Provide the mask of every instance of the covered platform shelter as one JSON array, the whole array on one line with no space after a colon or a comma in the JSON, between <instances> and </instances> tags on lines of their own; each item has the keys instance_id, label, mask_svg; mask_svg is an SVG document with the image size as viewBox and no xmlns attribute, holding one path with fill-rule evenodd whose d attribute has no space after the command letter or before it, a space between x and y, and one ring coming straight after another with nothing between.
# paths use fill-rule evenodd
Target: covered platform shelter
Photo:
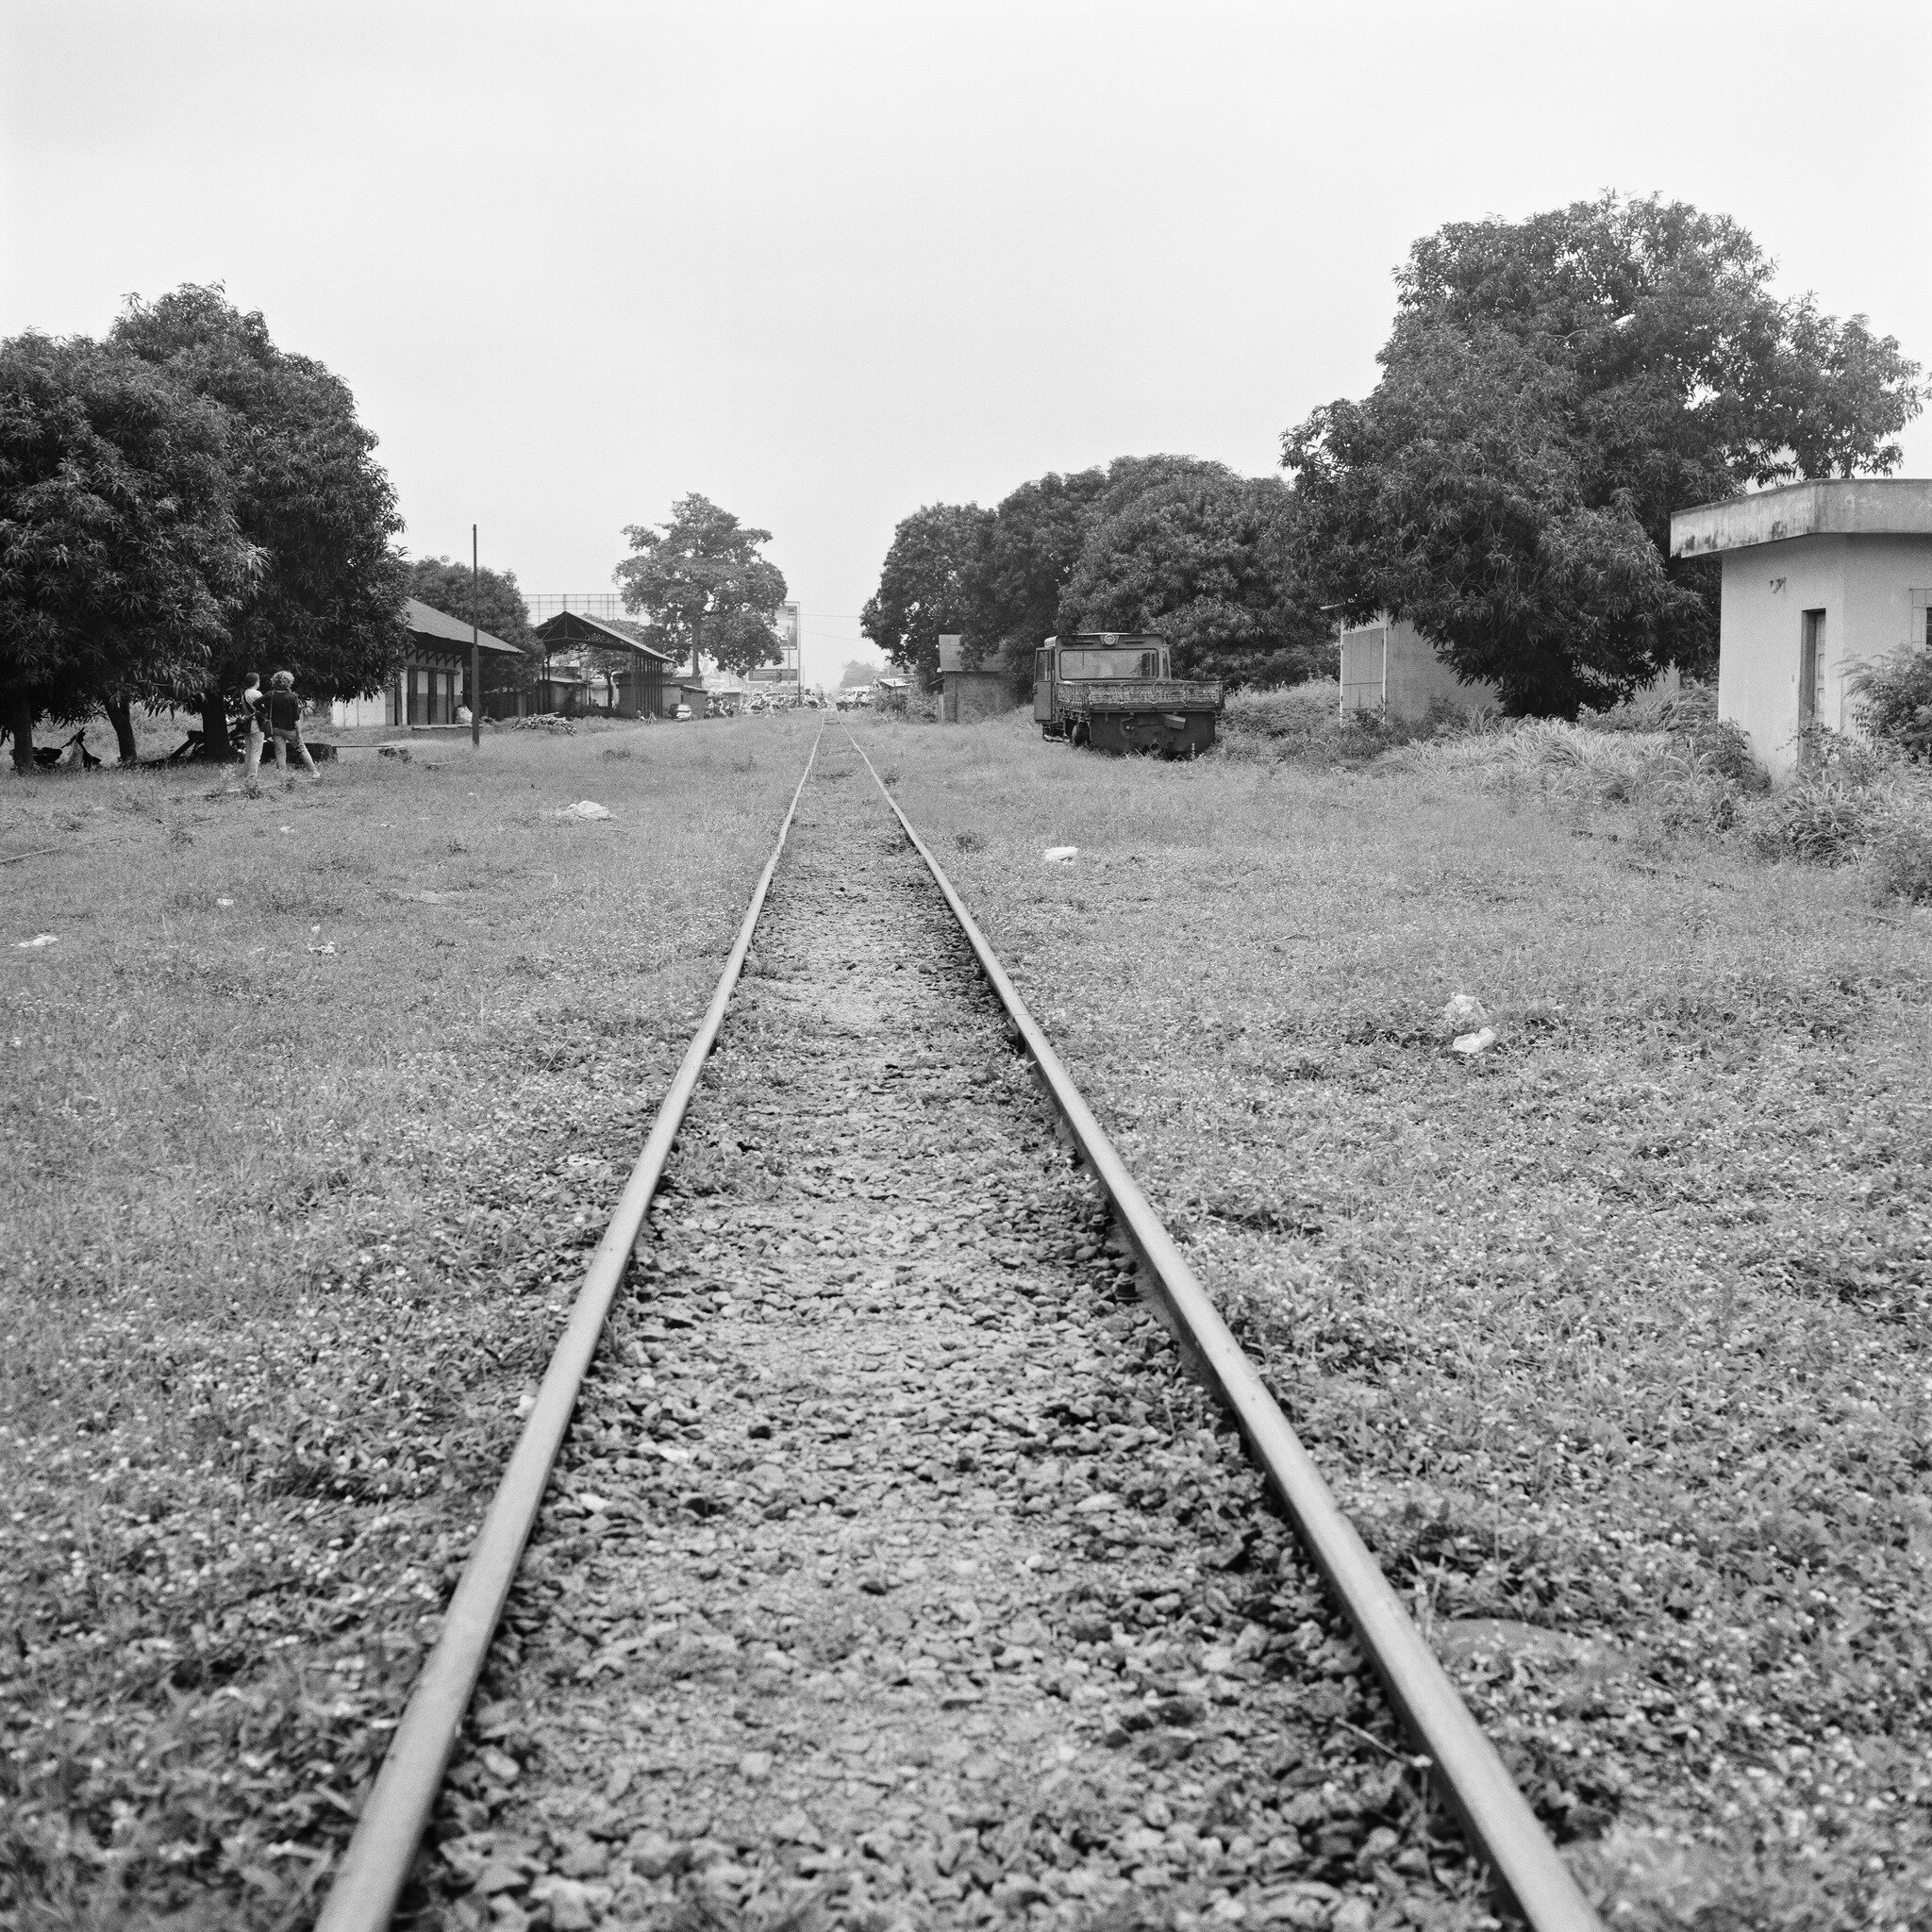
<instances>
[{"instance_id":1,"label":"covered platform shelter","mask_svg":"<svg viewBox=\"0 0 1932 1932\"><path fill-rule=\"evenodd\" d=\"M552 675L559 667L589 677L587 682L571 683L584 708L621 717L667 716L677 701L670 677L675 668L675 658L649 641L648 627L627 620L595 617L565 610L536 625L534 635L544 652L544 680L561 690L564 682ZM600 671L604 675L605 690L598 690Z\"/></svg>"}]
</instances>

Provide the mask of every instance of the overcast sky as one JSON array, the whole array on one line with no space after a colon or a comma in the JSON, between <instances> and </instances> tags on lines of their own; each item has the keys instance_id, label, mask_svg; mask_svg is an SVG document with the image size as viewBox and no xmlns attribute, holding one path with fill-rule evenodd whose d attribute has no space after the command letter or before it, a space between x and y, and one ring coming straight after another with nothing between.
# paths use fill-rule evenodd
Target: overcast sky
<instances>
[{"instance_id":1,"label":"overcast sky","mask_svg":"<svg viewBox=\"0 0 1932 1932\"><path fill-rule=\"evenodd\" d=\"M351 383L397 488L411 555L467 554L473 519L488 563L515 569L525 592L608 591L627 523L663 521L675 495L696 490L763 527L805 614L808 678L836 676L898 518L933 500L993 501L1026 477L1155 450L1198 454L1258 474L1275 467L1280 431L1326 400L1369 390L1392 310L1391 273L1413 239L1451 220L1525 214L1612 188L1678 197L1740 219L1780 264L1780 285L1872 322L1932 361L1932 162L1922 99L1932 58L1932 6L1289 5L856 4L492 4L0 0L6 36L0 331L103 332L125 294L213 280ZM1932 425L1907 431L1906 472L1932 475Z\"/></svg>"}]
</instances>

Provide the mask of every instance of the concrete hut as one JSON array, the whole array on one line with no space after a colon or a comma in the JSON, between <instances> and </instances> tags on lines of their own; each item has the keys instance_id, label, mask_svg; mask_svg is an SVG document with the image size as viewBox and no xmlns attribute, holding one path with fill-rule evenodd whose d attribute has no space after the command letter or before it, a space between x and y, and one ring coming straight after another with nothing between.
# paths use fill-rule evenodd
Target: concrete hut
<instances>
[{"instance_id":1,"label":"concrete hut","mask_svg":"<svg viewBox=\"0 0 1932 1932\"><path fill-rule=\"evenodd\" d=\"M1372 624L1344 629L1341 637L1341 711L1380 710L1400 724L1420 724L1434 710L1454 709L1468 717L1499 705L1499 693L1493 685L1465 682L1439 657L1435 646L1410 621L1383 618Z\"/></svg>"},{"instance_id":2,"label":"concrete hut","mask_svg":"<svg viewBox=\"0 0 1932 1932\"><path fill-rule=\"evenodd\" d=\"M1814 725L1856 731L1854 677L1859 667L1911 646L1932 645L1932 479L1855 479L1799 482L1673 513L1672 557L1722 558L1719 714L1741 726L1775 779L1796 771L1802 732Z\"/></svg>"},{"instance_id":3,"label":"concrete hut","mask_svg":"<svg viewBox=\"0 0 1932 1932\"><path fill-rule=\"evenodd\" d=\"M996 663L969 668L964 661L963 637L957 635L941 635L939 639L941 723L965 723L1002 715L1015 707L1008 675Z\"/></svg>"}]
</instances>

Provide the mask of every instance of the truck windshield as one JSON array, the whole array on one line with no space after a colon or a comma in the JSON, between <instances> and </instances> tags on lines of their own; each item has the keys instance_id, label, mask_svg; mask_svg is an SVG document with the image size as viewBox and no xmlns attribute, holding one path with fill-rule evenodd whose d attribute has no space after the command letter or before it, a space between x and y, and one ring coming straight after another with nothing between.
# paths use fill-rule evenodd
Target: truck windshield
<instances>
[{"instance_id":1,"label":"truck windshield","mask_svg":"<svg viewBox=\"0 0 1932 1932\"><path fill-rule=\"evenodd\" d=\"M1156 678L1160 675L1159 653L1157 649L1116 648L1063 650L1060 655L1060 676L1065 679L1119 679Z\"/></svg>"}]
</instances>

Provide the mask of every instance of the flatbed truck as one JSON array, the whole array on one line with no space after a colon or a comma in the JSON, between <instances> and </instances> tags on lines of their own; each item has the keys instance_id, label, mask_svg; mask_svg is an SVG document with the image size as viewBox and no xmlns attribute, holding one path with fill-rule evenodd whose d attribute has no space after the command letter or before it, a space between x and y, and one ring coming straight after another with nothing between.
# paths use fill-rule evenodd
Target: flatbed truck
<instances>
[{"instance_id":1,"label":"flatbed truck","mask_svg":"<svg viewBox=\"0 0 1932 1932\"><path fill-rule=\"evenodd\" d=\"M1174 678L1167 641L1157 634L1083 632L1064 641L1050 636L1035 654L1034 715L1045 737L1112 753L1144 752L1191 758L1213 744L1224 692L1219 680Z\"/></svg>"}]
</instances>

